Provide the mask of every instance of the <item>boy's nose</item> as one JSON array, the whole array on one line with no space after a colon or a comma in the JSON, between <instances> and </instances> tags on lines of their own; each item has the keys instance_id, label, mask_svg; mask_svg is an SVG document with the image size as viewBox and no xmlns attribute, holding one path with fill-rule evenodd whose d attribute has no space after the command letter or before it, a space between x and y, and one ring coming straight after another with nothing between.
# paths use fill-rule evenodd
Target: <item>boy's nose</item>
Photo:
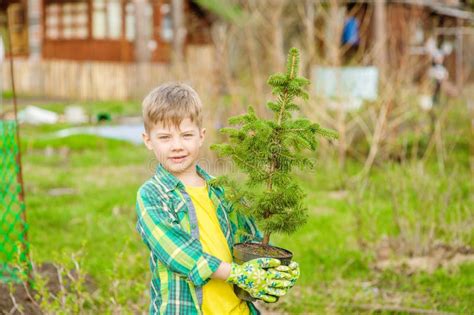
<instances>
[{"instance_id":1,"label":"boy's nose","mask_svg":"<svg viewBox=\"0 0 474 315\"><path fill-rule=\"evenodd\" d=\"M173 150L182 149L182 142L180 138L178 137L179 138L174 138L172 141L172 148Z\"/></svg>"}]
</instances>

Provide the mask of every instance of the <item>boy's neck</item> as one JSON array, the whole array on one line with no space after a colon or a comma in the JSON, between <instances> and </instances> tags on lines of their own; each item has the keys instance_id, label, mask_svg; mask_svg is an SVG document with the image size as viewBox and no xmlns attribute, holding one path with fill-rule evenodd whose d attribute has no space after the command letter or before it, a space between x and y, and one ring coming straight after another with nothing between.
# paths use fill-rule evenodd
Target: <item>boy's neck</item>
<instances>
[{"instance_id":1,"label":"boy's neck","mask_svg":"<svg viewBox=\"0 0 474 315\"><path fill-rule=\"evenodd\" d=\"M205 181L198 173L196 169L196 165L192 165L194 166L189 168L183 172L176 174L172 174L177 178L186 186L192 186L196 187L205 185Z\"/></svg>"}]
</instances>

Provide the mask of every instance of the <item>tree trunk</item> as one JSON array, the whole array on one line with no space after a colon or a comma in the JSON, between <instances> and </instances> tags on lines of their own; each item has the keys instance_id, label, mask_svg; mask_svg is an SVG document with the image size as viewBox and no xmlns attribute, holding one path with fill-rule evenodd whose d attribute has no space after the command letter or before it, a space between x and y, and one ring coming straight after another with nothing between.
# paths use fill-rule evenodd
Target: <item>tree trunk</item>
<instances>
[{"instance_id":1,"label":"tree trunk","mask_svg":"<svg viewBox=\"0 0 474 315\"><path fill-rule=\"evenodd\" d=\"M283 71L285 60L283 52L284 48L283 39L283 29L282 12L285 5L286 0L272 0L272 8L273 9L269 10L271 14L270 18L271 42L271 50L270 52L272 56L272 68L281 71Z\"/></svg>"},{"instance_id":2,"label":"tree trunk","mask_svg":"<svg viewBox=\"0 0 474 315\"><path fill-rule=\"evenodd\" d=\"M264 245L268 245L269 243L270 237L270 233L265 233L264 236L262 243Z\"/></svg>"},{"instance_id":3,"label":"tree trunk","mask_svg":"<svg viewBox=\"0 0 474 315\"><path fill-rule=\"evenodd\" d=\"M148 31L149 27L148 27L151 22L147 16L146 12L148 3L147 0L134 0L135 8L135 21L136 27L135 50L135 60L139 63L145 63L150 62L150 58L151 56L150 51L148 48L148 42L150 39L150 35Z\"/></svg>"},{"instance_id":4,"label":"tree trunk","mask_svg":"<svg viewBox=\"0 0 474 315\"><path fill-rule=\"evenodd\" d=\"M135 8L135 23L136 27L135 50L135 57L137 74L135 86L137 87L134 92L135 97L141 97L146 91L147 87L146 82L148 82L149 72L148 64L149 64L151 58L151 54L148 48L148 42L150 39L149 29L147 23L151 23L147 16L146 12L148 3L147 0L134 0Z\"/></svg>"},{"instance_id":5,"label":"tree trunk","mask_svg":"<svg viewBox=\"0 0 474 315\"><path fill-rule=\"evenodd\" d=\"M308 78L312 77L311 76L311 66L316 52L315 33L315 29L314 25L315 19L315 5L313 0L306 0L304 4L305 14L305 18L304 23L306 32L305 33L305 39L306 53L307 57L305 59L306 61L304 65L304 70Z\"/></svg>"},{"instance_id":6,"label":"tree trunk","mask_svg":"<svg viewBox=\"0 0 474 315\"><path fill-rule=\"evenodd\" d=\"M341 57L341 50L339 38L341 38L342 33L343 19L341 22L339 4L337 0L330 0L329 14L326 22L330 30L325 34L334 38L325 38L325 42L327 46L328 53L327 58L328 56L329 65L335 69L337 86L336 87L336 93L338 100L341 95L340 77ZM347 143L346 132L347 134L346 110L342 107L344 106L343 102L339 99L338 104L336 120L336 128L339 135L338 144L339 164L342 169L345 165L347 147Z\"/></svg>"},{"instance_id":7,"label":"tree trunk","mask_svg":"<svg viewBox=\"0 0 474 315\"><path fill-rule=\"evenodd\" d=\"M386 4L385 0L378 0L374 2L375 12L374 35L375 39L374 56L374 64L379 68L380 79L382 83L386 81L387 61L388 61L387 54L387 40L386 25L387 21L386 14Z\"/></svg>"}]
</instances>

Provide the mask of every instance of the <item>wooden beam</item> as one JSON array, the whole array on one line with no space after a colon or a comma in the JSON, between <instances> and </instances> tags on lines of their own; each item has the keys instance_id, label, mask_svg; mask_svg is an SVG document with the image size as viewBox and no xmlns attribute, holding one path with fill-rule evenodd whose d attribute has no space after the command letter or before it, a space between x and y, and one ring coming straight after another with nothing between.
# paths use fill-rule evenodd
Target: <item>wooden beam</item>
<instances>
[{"instance_id":1,"label":"wooden beam","mask_svg":"<svg viewBox=\"0 0 474 315\"><path fill-rule=\"evenodd\" d=\"M92 33L92 19L93 5L92 0L87 0L87 13L88 19L87 24L88 22L87 29L88 34L87 39L90 40L91 40L93 36Z\"/></svg>"}]
</instances>

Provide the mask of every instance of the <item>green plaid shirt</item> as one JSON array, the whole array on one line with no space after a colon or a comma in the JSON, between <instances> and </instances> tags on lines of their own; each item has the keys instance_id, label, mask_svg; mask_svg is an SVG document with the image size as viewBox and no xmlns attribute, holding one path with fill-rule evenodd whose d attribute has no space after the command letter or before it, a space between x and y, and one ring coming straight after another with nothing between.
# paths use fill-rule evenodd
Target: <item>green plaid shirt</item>
<instances>
[{"instance_id":1,"label":"green plaid shirt","mask_svg":"<svg viewBox=\"0 0 474 315\"><path fill-rule=\"evenodd\" d=\"M204 252L199 239L199 233L195 210L190 198L186 192L181 181L171 174L161 164L157 167L155 175L141 186L138 191L136 208L138 216L137 229L146 246L150 249L150 265L152 276L150 289L151 295L150 314L202 314L202 286L208 282L221 263L220 259ZM223 188L209 184L212 178L201 167L196 166L197 173L208 183L209 196L216 208L218 220L231 252L235 243L249 241L249 236L242 235L237 238L236 231L242 229L253 236L255 240L262 241L262 235L251 218L237 213L224 198ZM247 303L252 314L261 314L251 302Z\"/></svg>"}]
</instances>

